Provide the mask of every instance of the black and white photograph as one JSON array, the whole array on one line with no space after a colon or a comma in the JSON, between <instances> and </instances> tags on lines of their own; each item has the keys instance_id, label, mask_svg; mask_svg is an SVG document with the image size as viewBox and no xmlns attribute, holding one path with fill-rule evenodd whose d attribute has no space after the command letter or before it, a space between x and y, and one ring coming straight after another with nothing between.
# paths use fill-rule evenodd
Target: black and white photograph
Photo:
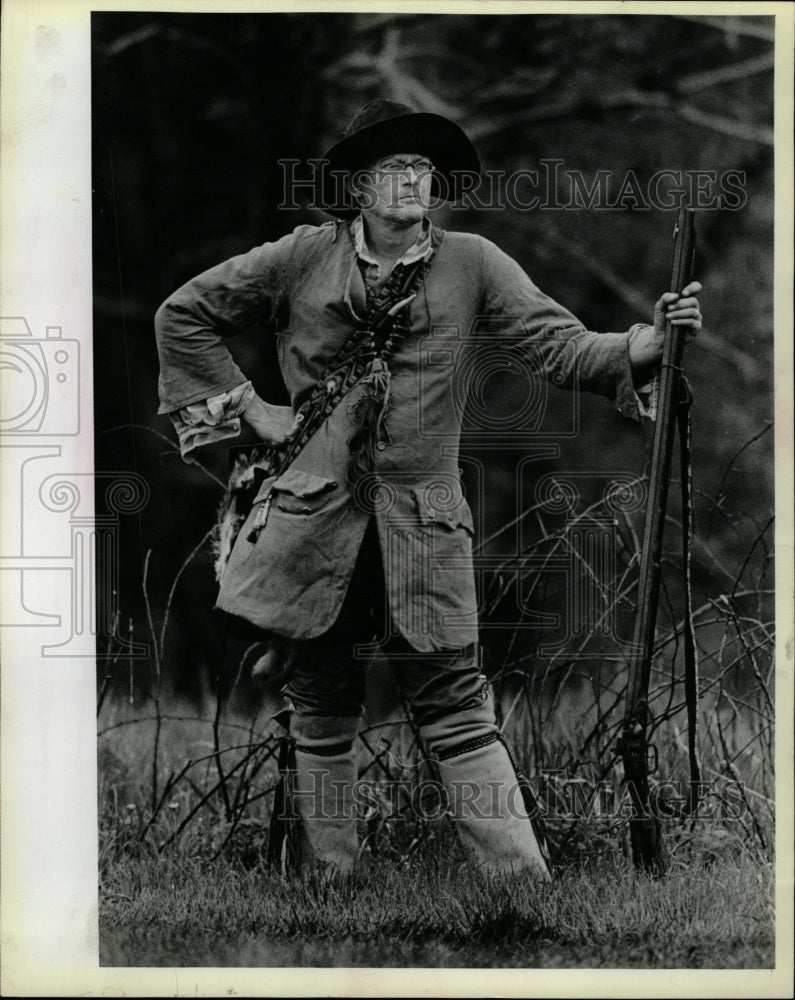
<instances>
[{"instance_id":1,"label":"black and white photograph","mask_svg":"<svg viewBox=\"0 0 795 1000\"><path fill-rule=\"evenodd\" d=\"M107 4L9 1L3 8L3 109L2 477L3 787L3 991L13 995L468 995L790 996L792 987L792 7L782 4Z\"/></svg>"}]
</instances>

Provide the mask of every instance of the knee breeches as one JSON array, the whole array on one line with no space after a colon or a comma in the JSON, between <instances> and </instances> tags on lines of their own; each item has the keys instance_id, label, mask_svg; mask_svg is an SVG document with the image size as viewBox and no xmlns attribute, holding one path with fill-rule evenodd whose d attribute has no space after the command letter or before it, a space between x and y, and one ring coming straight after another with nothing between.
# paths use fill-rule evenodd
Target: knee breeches
<instances>
[{"instance_id":1,"label":"knee breeches","mask_svg":"<svg viewBox=\"0 0 795 1000\"><path fill-rule=\"evenodd\" d=\"M425 653L415 650L393 625L387 601L383 567L375 522L371 520L363 541L340 615L331 629L317 638L295 643L291 654L284 691L298 713L317 716L359 716L363 711L366 673L376 649L380 648L390 663L400 691L411 707L416 722L421 725L450 712L482 706L487 702L486 678L480 673L476 644L457 650Z\"/></svg>"}]
</instances>

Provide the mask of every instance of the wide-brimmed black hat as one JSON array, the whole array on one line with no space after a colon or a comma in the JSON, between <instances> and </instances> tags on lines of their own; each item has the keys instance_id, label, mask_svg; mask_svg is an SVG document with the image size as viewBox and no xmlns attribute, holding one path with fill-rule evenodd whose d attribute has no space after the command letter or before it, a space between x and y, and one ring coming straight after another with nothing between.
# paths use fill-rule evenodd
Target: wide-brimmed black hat
<instances>
[{"instance_id":1,"label":"wide-brimmed black hat","mask_svg":"<svg viewBox=\"0 0 795 1000\"><path fill-rule=\"evenodd\" d=\"M392 153L411 153L427 156L435 166L430 196L434 199L455 201L462 190L462 175L480 174L479 155L462 129L449 119L433 113L419 112L401 103L379 99L370 102L357 113L345 130L341 139L325 153L325 169L334 172L355 172ZM328 206L328 211L340 217L352 217L358 210L345 199L342 204Z\"/></svg>"}]
</instances>

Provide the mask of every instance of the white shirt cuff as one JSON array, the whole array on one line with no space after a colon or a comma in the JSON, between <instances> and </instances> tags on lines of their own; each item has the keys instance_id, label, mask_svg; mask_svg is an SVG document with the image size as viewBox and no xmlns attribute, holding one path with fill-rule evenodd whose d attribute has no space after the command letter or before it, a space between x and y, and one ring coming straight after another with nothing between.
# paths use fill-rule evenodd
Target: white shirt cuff
<instances>
[{"instance_id":1,"label":"white shirt cuff","mask_svg":"<svg viewBox=\"0 0 795 1000\"><path fill-rule=\"evenodd\" d=\"M241 430L240 415L245 410L255 393L251 381L246 381L223 393L212 396L203 401L191 404L169 414L178 435L182 458L188 460L190 454L195 448L227 438L239 436Z\"/></svg>"}]
</instances>

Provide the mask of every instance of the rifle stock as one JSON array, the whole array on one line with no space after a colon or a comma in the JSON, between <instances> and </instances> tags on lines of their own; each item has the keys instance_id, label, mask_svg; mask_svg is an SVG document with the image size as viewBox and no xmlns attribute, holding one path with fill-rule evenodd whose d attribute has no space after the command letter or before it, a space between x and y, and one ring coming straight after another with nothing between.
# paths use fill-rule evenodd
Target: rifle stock
<instances>
[{"instance_id":1,"label":"rifle stock","mask_svg":"<svg viewBox=\"0 0 795 1000\"><path fill-rule=\"evenodd\" d=\"M637 611L629 663L629 672L623 728L617 748L623 759L625 778L633 809L630 825L631 850L635 866L656 875L664 873L665 861L660 820L650 807L649 775L656 771L657 749L646 741L651 719L648 696L661 575L661 559L676 420L677 402L681 378L681 362L686 333L682 327L674 326L668 320L666 324L640 568ZM683 207L679 212L674 233L674 260L670 290L680 293L691 279L695 241L694 210Z\"/></svg>"}]
</instances>

